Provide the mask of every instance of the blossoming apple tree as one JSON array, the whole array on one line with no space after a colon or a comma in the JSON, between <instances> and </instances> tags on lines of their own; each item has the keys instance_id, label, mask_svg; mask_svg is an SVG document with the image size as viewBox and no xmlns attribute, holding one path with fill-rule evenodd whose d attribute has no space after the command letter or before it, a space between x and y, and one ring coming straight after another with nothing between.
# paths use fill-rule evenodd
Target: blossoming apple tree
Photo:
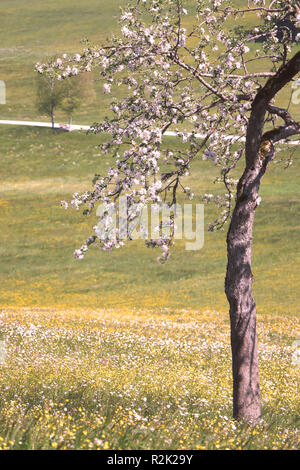
<instances>
[{"instance_id":1,"label":"blossoming apple tree","mask_svg":"<svg viewBox=\"0 0 300 470\"><path fill-rule=\"evenodd\" d=\"M277 150L276 144L300 133L300 123L295 121L287 109L278 106L277 93L296 78L300 68L300 53L295 50L299 36L294 37L285 20L289 19L296 27L300 19L300 4L294 0L253 0L233 2L226 0L137 0L121 13L121 34L102 46L87 43L82 53L70 56L65 54L53 63L37 64L36 68L39 73L54 74L58 80L87 71L98 70L103 83L104 92L113 94L115 89L121 89L120 99L112 98L110 108L114 116L92 126L93 131L107 136L101 152L112 155L114 163L105 175L95 175L93 190L74 194L71 205L77 209L83 204L87 213L91 213L97 203L117 205L120 197L126 195L131 210L128 216L130 221L136 219L147 204L167 201L170 206L176 204L179 191L191 199L193 195L190 188L185 186L184 179L192 170L193 162L200 158L213 160L219 171L218 181L224 185L224 196L203 194L204 201L218 204L218 216L209 226L209 230L217 230L228 224L227 247L228 259L225 288L230 307L233 382L233 416L238 419L257 420L261 414L257 349L256 308L251 286L252 231L255 211L260 202L259 189L261 181ZM115 238L102 236L96 230L74 254L81 259L91 244L97 244L107 251L124 243L116 231ZM167 259L173 242L171 229L170 235L151 240L149 244L162 250L162 260ZM176 150L164 134L172 129L186 145ZM231 175L240 160L244 161L244 170L238 181ZM107 217L108 211L104 211L101 218ZM175 219L170 217L170 227Z\"/></svg>"}]
</instances>

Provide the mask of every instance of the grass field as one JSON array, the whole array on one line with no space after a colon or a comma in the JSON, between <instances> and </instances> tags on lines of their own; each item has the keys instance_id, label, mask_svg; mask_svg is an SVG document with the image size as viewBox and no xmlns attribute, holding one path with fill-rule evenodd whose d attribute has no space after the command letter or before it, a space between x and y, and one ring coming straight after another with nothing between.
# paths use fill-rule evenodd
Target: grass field
<instances>
[{"instance_id":1,"label":"grass field","mask_svg":"<svg viewBox=\"0 0 300 470\"><path fill-rule=\"evenodd\" d=\"M231 377L228 308L224 293L224 276L226 264L225 232L206 234L203 250L193 252L184 250L184 242L178 242L168 263L162 266L155 261L158 254L137 240L109 254L92 248L84 260L75 260L72 255L90 233L94 221L75 211L65 211L59 206L62 199L69 200L73 192L88 189L95 172L104 173L110 159L100 154L101 137L79 133L52 133L47 129L0 126L0 223L2 228L0 238L0 340L4 339L7 349L6 363L0 367L0 448L44 449L83 448L111 449L177 448L208 449L299 448L299 368L292 365L293 341L300 337L299 309L300 261L299 219L300 153L296 150L294 166L287 170L274 163L264 179L261 190L262 202L256 213L253 268L255 297L258 305L261 382L263 405L263 423L253 429L231 421ZM33 0L23 2L2 0L0 9L4 16L5 29L0 32L1 78L7 81L8 103L0 108L1 119L41 119L34 107L33 64L46 55L65 50L78 51L80 37L87 35L93 40L104 38L115 27L119 1L63 1L51 0L46 4ZM200 160L195 163L192 176L186 181L195 193L195 202L199 202L201 194L215 190L211 182L216 170L210 162ZM78 111L74 123L90 123L102 116L107 102L98 89L96 101ZM206 224L215 217L214 208L205 206ZM289 98L286 93L280 97L281 103ZM174 148L182 144L173 139ZM99 18L94 14L99 6Z\"/></svg>"},{"instance_id":2,"label":"grass field","mask_svg":"<svg viewBox=\"0 0 300 470\"><path fill-rule=\"evenodd\" d=\"M90 188L90 182L95 172L103 172L109 160L99 154L99 137L77 133L52 135L50 130L25 128L0 127L2 159L0 194L0 214L2 227L0 252L2 259L0 270L2 277L0 292L3 305L75 307L96 307L180 308L215 309L225 312L228 306L223 291L226 260L225 233L205 233L205 244L203 249L195 252L185 250L182 241L177 244L172 254L171 262L162 266L156 263L157 251L146 248L143 241L131 242L120 250L108 254L93 248L84 260L74 260L72 254L90 233L94 220L82 216L81 212L63 210L60 206L61 199L69 200L74 191ZM299 262L299 161L296 157L293 169L283 171L281 165L274 166L266 176L261 191L263 203L257 212L254 239L254 262L253 267L255 292L260 312L293 315L298 312ZM200 161L195 164L193 176L186 181L195 191L195 202L199 202L199 195L211 191L214 168L211 163ZM205 210L206 225L214 216L214 209L206 205ZM174 146L179 145L174 138Z\"/></svg>"}]
</instances>

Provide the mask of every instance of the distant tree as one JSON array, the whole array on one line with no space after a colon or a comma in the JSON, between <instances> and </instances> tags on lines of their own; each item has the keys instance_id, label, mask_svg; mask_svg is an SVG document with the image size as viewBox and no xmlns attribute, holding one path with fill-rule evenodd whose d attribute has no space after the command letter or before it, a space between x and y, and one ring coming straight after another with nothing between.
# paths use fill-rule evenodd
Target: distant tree
<instances>
[{"instance_id":1,"label":"distant tree","mask_svg":"<svg viewBox=\"0 0 300 470\"><path fill-rule=\"evenodd\" d=\"M54 133L54 128L55 110L62 101L64 96L64 92L62 84L52 75L48 74L38 75L36 80L37 92L37 96L36 103L38 111L51 117L52 129Z\"/></svg>"}]
</instances>

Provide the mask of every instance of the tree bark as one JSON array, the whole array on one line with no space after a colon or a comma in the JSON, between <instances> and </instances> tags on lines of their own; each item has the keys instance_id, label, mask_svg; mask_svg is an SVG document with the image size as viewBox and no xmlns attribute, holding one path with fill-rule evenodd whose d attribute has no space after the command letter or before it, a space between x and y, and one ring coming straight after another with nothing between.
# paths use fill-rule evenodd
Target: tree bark
<instances>
[{"instance_id":1,"label":"tree bark","mask_svg":"<svg viewBox=\"0 0 300 470\"><path fill-rule=\"evenodd\" d=\"M259 417L261 412L260 405L260 396L258 362L258 355L256 325L256 307L251 288L253 278L251 270L252 246L252 232L260 179L255 171L246 171L239 182L239 193L227 237L228 264L225 285L226 293L230 306L231 340L233 384L233 415L237 420L242 418L248 421L256 421Z\"/></svg>"},{"instance_id":2,"label":"tree bark","mask_svg":"<svg viewBox=\"0 0 300 470\"><path fill-rule=\"evenodd\" d=\"M251 270L252 256L252 236L255 210L259 203L259 187L264 174L274 155L274 143L290 136L300 133L300 123L295 122L286 110L270 105L271 101L280 90L295 77L300 70L300 52L298 52L272 76L258 92L253 102L247 129L246 144L246 168L238 184L236 202L227 236L227 250L228 260L225 284L225 290L230 306L231 340L233 384L233 418L256 422L261 412L259 379L257 335L256 328L256 307L252 292L253 275ZM267 110L283 119L285 125L262 134Z\"/></svg>"}]
</instances>

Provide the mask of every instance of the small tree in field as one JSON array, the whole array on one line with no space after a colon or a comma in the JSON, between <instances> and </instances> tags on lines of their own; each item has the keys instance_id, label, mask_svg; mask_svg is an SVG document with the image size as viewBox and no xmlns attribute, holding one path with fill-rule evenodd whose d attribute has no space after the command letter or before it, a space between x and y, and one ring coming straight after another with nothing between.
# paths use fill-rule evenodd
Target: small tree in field
<instances>
[{"instance_id":1,"label":"small tree in field","mask_svg":"<svg viewBox=\"0 0 300 470\"><path fill-rule=\"evenodd\" d=\"M217 180L225 185L225 196L204 195L204 200L214 200L220 209L220 214L210 226L210 230L222 229L228 221L227 248L228 259L225 288L230 307L233 389L233 416L255 422L261 414L256 323L256 307L252 292L252 234L255 210L260 203L259 188L263 177L274 157L276 144L300 133L300 125L285 108L278 106L277 93L295 79L300 69L300 52L293 51L293 38L289 28L281 28L278 40L278 27L288 18L297 24L300 20L298 0L248 0L243 8L235 7L227 0L193 0L141 0L122 12L121 21L122 38L113 38L111 43L101 46L88 45L82 54L65 58L62 64L54 63L52 69L58 79L100 66L105 92L110 93L116 85L128 91L124 98L112 100L111 107L114 117L92 127L95 132L109 133L110 137L102 146L103 153L110 153L115 159L115 165L109 168L107 175L95 177L93 190L81 194L75 193L71 204L78 209L84 203L87 207L86 212L90 213L97 202L117 204L120 196L125 195L134 209L130 212L130 220L139 216L142 207L150 202L159 203L166 195L170 205L175 204L178 191L192 196L181 180L192 171L193 162L199 158L212 158L220 171ZM108 250L122 243L117 234L114 240L101 237L96 231L74 255L82 259L90 244L97 244ZM177 134L186 144L184 151L174 149L167 139L161 145L164 134L170 129L177 130ZM166 259L173 241L171 236L154 240L150 244L160 246ZM232 172L243 157L244 171L237 182L232 176ZM249 16L257 15L257 26L249 30ZM37 68L42 74L48 67L37 63ZM168 170L161 170L162 161ZM263 42L255 42L261 37L265 38Z\"/></svg>"},{"instance_id":2,"label":"small tree in field","mask_svg":"<svg viewBox=\"0 0 300 470\"><path fill-rule=\"evenodd\" d=\"M94 90L91 77L86 74L82 74L79 76L74 74L69 76L64 80L57 80L57 76L52 67L53 60L50 60L47 64L46 73L37 75L37 107L38 111L51 117L52 128L54 132L55 109L59 108L66 112L68 116L70 126L72 123L72 116L75 110L79 109L83 102L88 103L94 98ZM57 65L62 64L62 60L58 58L54 60Z\"/></svg>"},{"instance_id":3,"label":"small tree in field","mask_svg":"<svg viewBox=\"0 0 300 470\"><path fill-rule=\"evenodd\" d=\"M37 77L36 83L37 89L37 98L36 102L37 108L39 112L45 114L51 118L52 130L54 133L55 115L55 111L62 101L63 95L63 90L61 84L59 83L54 75L49 75L45 74Z\"/></svg>"}]
</instances>

